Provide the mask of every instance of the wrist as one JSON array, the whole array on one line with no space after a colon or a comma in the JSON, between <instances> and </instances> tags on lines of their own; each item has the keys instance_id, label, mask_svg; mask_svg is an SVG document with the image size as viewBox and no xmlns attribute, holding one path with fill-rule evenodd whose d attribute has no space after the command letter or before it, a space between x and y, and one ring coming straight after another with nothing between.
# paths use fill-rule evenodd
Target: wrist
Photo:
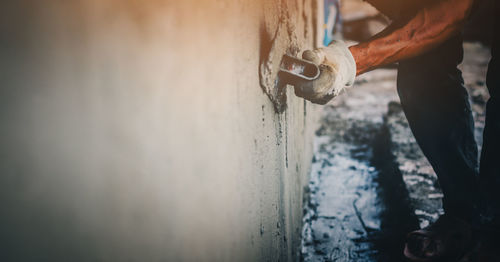
<instances>
[{"instance_id":1,"label":"wrist","mask_svg":"<svg viewBox=\"0 0 500 262\"><path fill-rule=\"evenodd\" d=\"M368 56L366 54L365 48L364 48L359 44L349 47L349 49L354 59L356 66L356 76L357 76L366 72L370 70L370 67L367 60Z\"/></svg>"},{"instance_id":2,"label":"wrist","mask_svg":"<svg viewBox=\"0 0 500 262\"><path fill-rule=\"evenodd\" d=\"M357 70L356 67L356 62L354 57L349 48L345 42L340 40L333 40L328 46L324 48L329 53L325 55L325 64L331 64L332 68L336 68L337 73L341 76L342 85L348 87L353 85L356 75Z\"/></svg>"}]
</instances>

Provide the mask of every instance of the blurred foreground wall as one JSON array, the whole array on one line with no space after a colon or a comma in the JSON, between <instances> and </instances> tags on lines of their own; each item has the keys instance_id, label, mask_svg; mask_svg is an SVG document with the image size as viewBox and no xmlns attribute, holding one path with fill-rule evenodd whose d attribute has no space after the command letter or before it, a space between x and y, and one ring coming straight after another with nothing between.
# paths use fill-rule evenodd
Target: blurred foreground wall
<instances>
[{"instance_id":1,"label":"blurred foreground wall","mask_svg":"<svg viewBox=\"0 0 500 262\"><path fill-rule=\"evenodd\" d=\"M1 2L0 16L0 261L291 261L297 259L302 212L303 191L311 158L311 141L316 119L315 108L288 92L287 110L279 115L259 83L259 67L273 48L281 49L268 61L274 66L291 39L299 50L313 47L316 36L315 24L316 0L280 1L255 0L171 1L109 0L35 1L13 0ZM277 34L280 23L285 23L285 31ZM282 41L278 47L273 47L274 41Z\"/></svg>"}]
</instances>

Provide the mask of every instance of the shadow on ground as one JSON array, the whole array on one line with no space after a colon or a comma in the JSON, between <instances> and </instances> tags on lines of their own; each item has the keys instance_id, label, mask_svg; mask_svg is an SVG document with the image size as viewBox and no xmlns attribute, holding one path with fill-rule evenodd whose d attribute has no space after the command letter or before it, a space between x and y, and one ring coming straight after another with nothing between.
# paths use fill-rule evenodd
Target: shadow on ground
<instances>
[{"instance_id":1,"label":"shadow on ground","mask_svg":"<svg viewBox=\"0 0 500 262\"><path fill-rule=\"evenodd\" d=\"M390 151L390 138L384 119L388 102L396 98L394 86L395 70L380 70L359 79L355 89L351 90L334 104L326 108L321 127L316 133L315 146L315 153L311 175L310 192L304 219L303 242L302 253L304 261L402 261L402 250L406 233L418 227L417 220L409 206L408 193Z\"/></svg>"}]
</instances>

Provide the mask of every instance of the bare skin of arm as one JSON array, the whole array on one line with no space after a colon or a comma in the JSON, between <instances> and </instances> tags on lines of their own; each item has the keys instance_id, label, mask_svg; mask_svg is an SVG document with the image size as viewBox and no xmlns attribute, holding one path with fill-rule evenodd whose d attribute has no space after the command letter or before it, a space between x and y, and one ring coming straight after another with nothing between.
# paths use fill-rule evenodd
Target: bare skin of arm
<instances>
[{"instance_id":1,"label":"bare skin of arm","mask_svg":"<svg viewBox=\"0 0 500 262\"><path fill-rule=\"evenodd\" d=\"M356 74L358 75L376 68L382 66L394 63L398 61L414 57L419 55L437 46L460 31L469 15L473 5L474 0L441 0L435 2L416 11L411 15L405 16L409 19L395 21L389 26L370 40L350 47L350 50L356 62L357 70Z\"/></svg>"}]
</instances>

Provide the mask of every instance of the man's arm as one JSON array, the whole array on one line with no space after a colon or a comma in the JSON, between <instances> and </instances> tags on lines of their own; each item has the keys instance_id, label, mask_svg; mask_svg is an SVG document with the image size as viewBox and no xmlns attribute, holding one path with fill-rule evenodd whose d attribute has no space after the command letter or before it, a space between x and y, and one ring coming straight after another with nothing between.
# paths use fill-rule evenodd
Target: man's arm
<instances>
[{"instance_id":1,"label":"man's arm","mask_svg":"<svg viewBox=\"0 0 500 262\"><path fill-rule=\"evenodd\" d=\"M368 41L357 45L351 46L350 50L356 62L356 74L358 75L384 65L390 64L398 61L414 57L427 51L439 45L452 36L460 31L469 15L473 6L474 0L440 0L415 12L408 20L396 21L381 32Z\"/></svg>"},{"instance_id":2,"label":"man's arm","mask_svg":"<svg viewBox=\"0 0 500 262\"><path fill-rule=\"evenodd\" d=\"M304 98L314 103L324 104L336 96L346 87L352 86L355 76L381 66L417 56L437 46L460 31L472 10L474 2L480 0L433 0L431 4L426 3L425 7L413 11L411 15L403 15L409 19L396 21L387 28L367 42L348 48L342 41L333 41L329 46L303 52L302 57L318 65L320 70L320 77L307 84L294 86L296 95Z\"/></svg>"}]
</instances>

